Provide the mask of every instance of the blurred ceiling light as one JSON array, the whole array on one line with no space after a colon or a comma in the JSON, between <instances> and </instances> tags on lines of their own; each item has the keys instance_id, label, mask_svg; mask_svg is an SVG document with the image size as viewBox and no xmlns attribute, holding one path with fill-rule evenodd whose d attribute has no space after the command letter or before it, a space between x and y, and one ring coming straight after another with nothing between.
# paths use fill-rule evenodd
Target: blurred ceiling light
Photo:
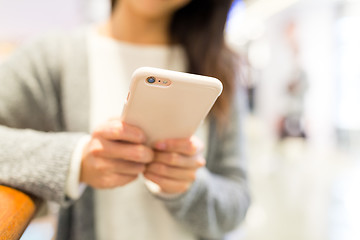
<instances>
[{"instance_id":1,"label":"blurred ceiling light","mask_svg":"<svg viewBox=\"0 0 360 240\"><path fill-rule=\"evenodd\" d=\"M235 1L232 13L229 19L227 29L228 35L228 39L231 45L235 46L235 48L241 49L244 45L250 41L255 40L259 38L264 34L265 30L265 26L264 22L269 18L277 14L301 0L249 0L247 1Z\"/></svg>"},{"instance_id":2,"label":"blurred ceiling light","mask_svg":"<svg viewBox=\"0 0 360 240\"><path fill-rule=\"evenodd\" d=\"M246 15L252 18L265 20L266 19L282 11L291 6L299 1L300 0L253 0L255 1L250 1L246 10Z\"/></svg>"},{"instance_id":3,"label":"blurred ceiling light","mask_svg":"<svg viewBox=\"0 0 360 240\"><path fill-rule=\"evenodd\" d=\"M246 6L243 1L235 1L229 16L226 30L228 34L227 35L229 43L235 47L235 48L240 49L248 43L249 41L258 39L263 35L265 31L265 27L264 22L259 19L253 18L246 14Z\"/></svg>"}]
</instances>

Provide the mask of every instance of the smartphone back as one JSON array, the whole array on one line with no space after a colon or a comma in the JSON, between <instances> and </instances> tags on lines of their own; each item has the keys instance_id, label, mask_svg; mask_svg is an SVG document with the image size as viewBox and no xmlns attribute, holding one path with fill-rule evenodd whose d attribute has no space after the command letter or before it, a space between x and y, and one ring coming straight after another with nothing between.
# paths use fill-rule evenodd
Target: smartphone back
<instances>
[{"instance_id":1,"label":"smartphone back","mask_svg":"<svg viewBox=\"0 0 360 240\"><path fill-rule=\"evenodd\" d=\"M210 77L154 68L143 67L136 70L133 75L128 98L123 111L122 120L127 123L139 127L144 131L147 137L149 145L158 140L173 138L184 138L189 137L193 134L209 112L211 108L222 91L222 84L218 79Z\"/></svg>"}]
</instances>

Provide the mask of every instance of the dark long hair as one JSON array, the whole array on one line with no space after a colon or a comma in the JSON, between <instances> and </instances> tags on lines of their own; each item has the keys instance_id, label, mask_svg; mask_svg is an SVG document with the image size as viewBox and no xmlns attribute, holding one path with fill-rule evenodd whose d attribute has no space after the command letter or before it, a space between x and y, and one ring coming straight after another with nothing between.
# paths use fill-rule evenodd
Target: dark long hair
<instances>
[{"instance_id":1,"label":"dark long hair","mask_svg":"<svg viewBox=\"0 0 360 240\"><path fill-rule=\"evenodd\" d=\"M188 62L187 71L191 73L206 75L215 77L221 80L224 86L223 93L219 98L210 113L221 123L225 125L229 115L231 102L233 98L235 86L235 82L238 75L237 67L239 67L237 55L226 46L224 36L224 31L228 12L232 4L232 0L191 0L189 4L175 12L170 27L169 31L171 43L182 45L186 53ZM111 0L113 10L118 0Z\"/></svg>"}]
</instances>

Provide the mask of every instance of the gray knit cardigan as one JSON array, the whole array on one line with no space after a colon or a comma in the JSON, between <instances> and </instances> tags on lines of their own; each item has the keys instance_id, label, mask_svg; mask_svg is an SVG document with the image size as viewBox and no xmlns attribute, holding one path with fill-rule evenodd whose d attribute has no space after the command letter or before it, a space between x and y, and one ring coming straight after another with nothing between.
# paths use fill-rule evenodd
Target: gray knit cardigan
<instances>
[{"instance_id":1,"label":"gray knit cardigan","mask_svg":"<svg viewBox=\"0 0 360 240\"><path fill-rule=\"evenodd\" d=\"M67 199L64 190L71 156L77 142L89 130L89 97L86 31L82 30L74 33L50 35L22 46L5 62L0 65L0 184L7 185L38 196L46 200L58 202L61 206L57 235L57 239L72 240L88 240L95 239L93 189L88 187L80 199L75 202ZM232 118L222 135L218 134L216 121L210 118L206 168L201 169L199 175L189 191L175 199L164 199L158 197L176 220L197 235L199 239L222 239L227 232L237 227L244 217L249 205L249 195L247 187L245 167L240 136L240 107L241 99L235 99L233 106Z\"/></svg>"}]
</instances>

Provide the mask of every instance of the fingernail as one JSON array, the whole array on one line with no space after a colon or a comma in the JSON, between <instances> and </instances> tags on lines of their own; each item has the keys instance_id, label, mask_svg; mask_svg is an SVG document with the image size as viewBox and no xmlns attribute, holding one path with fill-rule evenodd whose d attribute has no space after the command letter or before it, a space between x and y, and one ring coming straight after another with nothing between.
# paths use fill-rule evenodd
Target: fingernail
<instances>
[{"instance_id":1,"label":"fingernail","mask_svg":"<svg viewBox=\"0 0 360 240\"><path fill-rule=\"evenodd\" d=\"M159 142L155 145L156 149L161 150L165 150L166 149L166 145L165 142Z\"/></svg>"}]
</instances>

